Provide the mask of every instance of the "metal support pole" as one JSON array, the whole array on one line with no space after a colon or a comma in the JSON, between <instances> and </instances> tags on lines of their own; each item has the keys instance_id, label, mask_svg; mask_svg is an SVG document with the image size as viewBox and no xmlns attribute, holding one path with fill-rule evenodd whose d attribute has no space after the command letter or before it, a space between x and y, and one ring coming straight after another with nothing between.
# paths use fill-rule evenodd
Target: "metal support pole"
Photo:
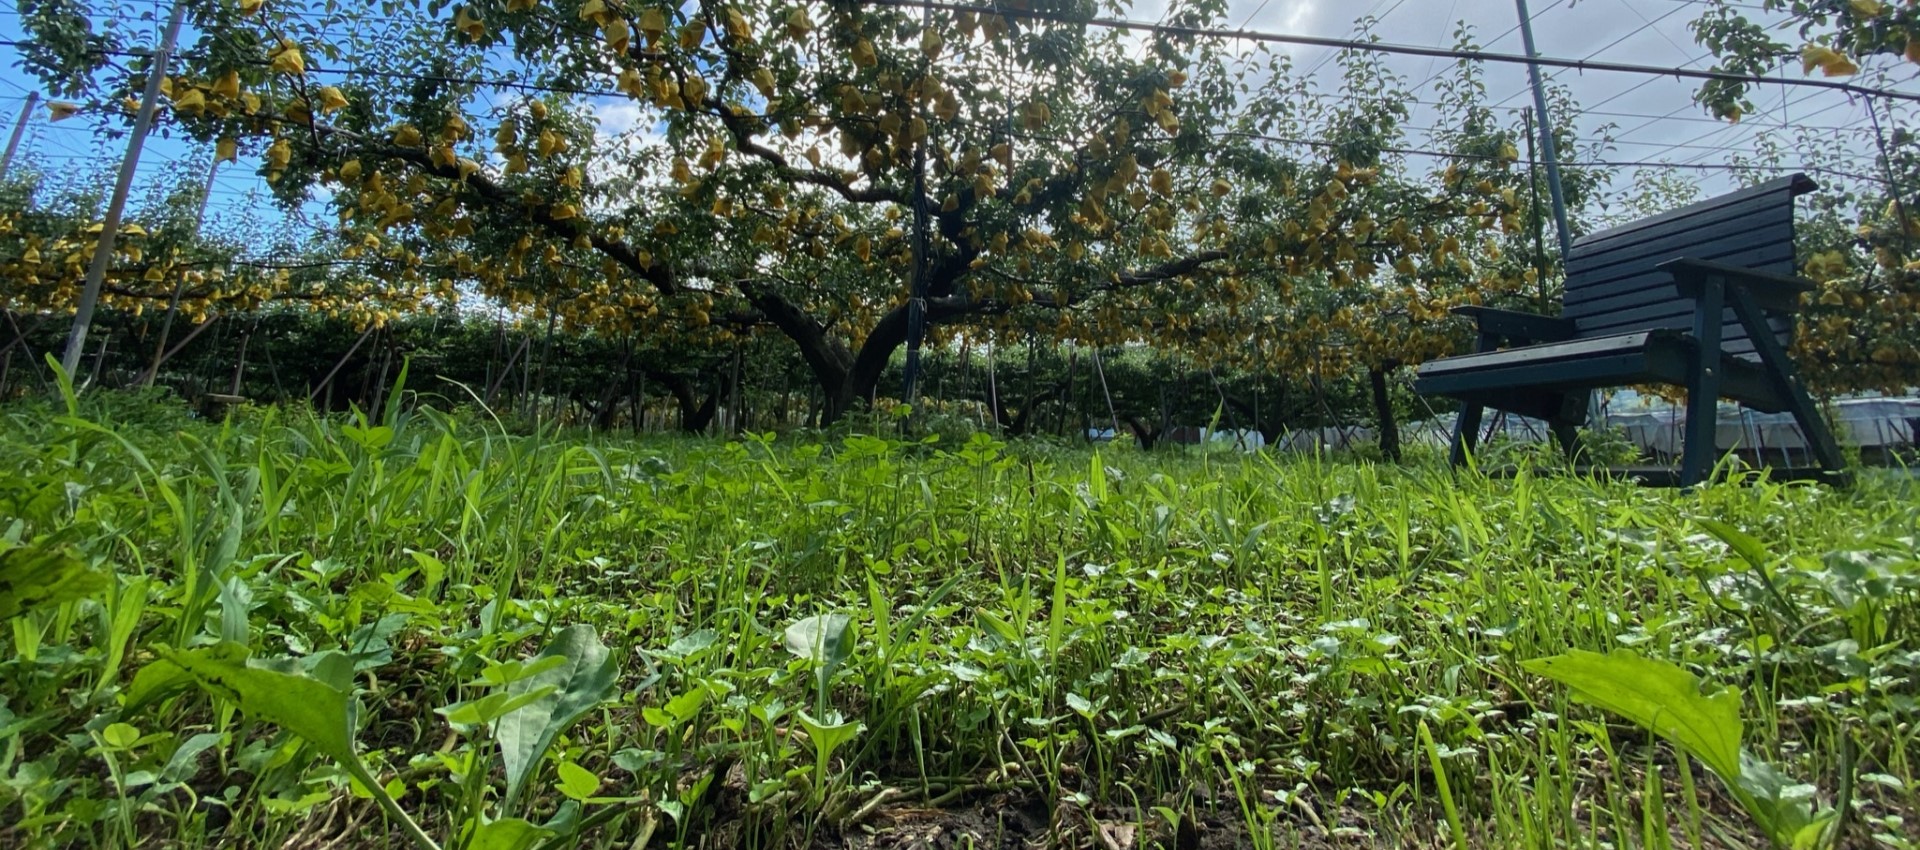
<instances>
[{"instance_id":1,"label":"metal support pole","mask_svg":"<svg viewBox=\"0 0 1920 850\"><path fill-rule=\"evenodd\" d=\"M1570 253L1571 241L1557 152L1542 79L1538 65L1530 63L1528 69L1535 106L1539 119L1539 135L1542 155L1545 161L1550 195L1557 228L1559 246L1563 258ZM1530 14L1526 0L1515 0L1519 16L1519 25L1526 57L1531 60L1537 58Z\"/></svg>"},{"instance_id":2,"label":"metal support pole","mask_svg":"<svg viewBox=\"0 0 1920 850\"><path fill-rule=\"evenodd\" d=\"M995 355L995 338L990 330L987 349L988 371L988 390L990 413L993 418L993 429L995 433L1001 432L1004 428L1001 414L1002 408L1000 403L997 385L997 361Z\"/></svg>"},{"instance_id":3,"label":"metal support pole","mask_svg":"<svg viewBox=\"0 0 1920 850\"><path fill-rule=\"evenodd\" d=\"M167 27L149 68L142 99L102 227L96 249L89 267L62 360L63 369L70 375L77 371L107 269L113 255L116 237L146 136L150 130L159 97L159 92L186 8L184 0L175 0Z\"/></svg>"},{"instance_id":4,"label":"metal support pole","mask_svg":"<svg viewBox=\"0 0 1920 850\"><path fill-rule=\"evenodd\" d=\"M926 303L928 283L929 217L925 178L926 162L926 138L916 139L913 161L914 175L913 186L914 224L913 263L907 321L906 357L903 382L902 404L914 405L926 320ZM923 28L931 27L930 10L923 9Z\"/></svg>"},{"instance_id":5,"label":"metal support pole","mask_svg":"<svg viewBox=\"0 0 1920 850\"><path fill-rule=\"evenodd\" d=\"M26 128L38 103L39 96L38 91L29 92L24 106L12 132L3 157L0 157L0 180L4 180L21 142Z\"/></svg>"},{"instance_id":6,"label":"metal support pole","mask_svg":"<svg viewBox=\"0 0 1920 850\"><path fill-rule=\"evenodd\" d=\"M151 365L142 383L143 387L150 386L157 376L158 371L164 360L171 329L178 312L178 306L184 291L185 278L181 277L176 283L167 308ZM199 200L192 235L197 240L215 181L219 162L217 155L210 163L202 196Z\"/></svg>"},{"instance_id":7,"label":"metal support pole","mask_svg":"<svg viewBox=\"0 0 1920 850\"><path fill-rule=\"evenodd\" d=\"M907 333L902 402L910 405L914 403L923 340L925 333L928 266L927 256L928 246L927 230L929 217L926 204L924 171L926 159L923 140L914 155L915 170L914 181L914 223L915 228L910 299L908 303Z\"/></svg>"}]
</instances>

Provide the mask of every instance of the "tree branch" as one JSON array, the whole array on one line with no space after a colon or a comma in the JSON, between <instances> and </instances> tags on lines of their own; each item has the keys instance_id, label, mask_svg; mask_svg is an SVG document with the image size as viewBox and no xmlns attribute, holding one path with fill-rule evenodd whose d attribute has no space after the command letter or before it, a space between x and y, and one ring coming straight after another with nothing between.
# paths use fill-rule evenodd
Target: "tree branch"
<instances>
[{"instance_id":1,"label":"tree branch","mask_svg":"<svg viewBox=\"0 0 1920 850\"><path fill-rule=\"evenodd\" d=\"M381 156L409 163L422 171L463 186L466 193L499 207L510 207L525 213L528 219L552 235L570 240L585 235L595 249L653 285L663 294L675 294L682 288L677 276L668 264L641 260L639 252L627 243L593 232L578 218L555 219L550 206L535 206L524 203L510 191L483 173L478 172L462 177L457 162L449 165L436 164L426 148L412 148L379 141L355 132L310 122L324 136L342 138L355 145L361 153Z\"/></svg>"}]
</instances>

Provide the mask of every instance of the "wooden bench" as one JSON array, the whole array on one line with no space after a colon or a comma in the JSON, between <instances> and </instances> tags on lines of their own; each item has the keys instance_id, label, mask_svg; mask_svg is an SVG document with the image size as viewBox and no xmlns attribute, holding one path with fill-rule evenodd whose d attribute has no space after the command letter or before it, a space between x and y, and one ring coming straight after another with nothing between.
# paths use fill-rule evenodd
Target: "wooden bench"
<instances>
[{"instance_id":1,"label":"wooden bench","mask_svg":"<svg viewBox=\"0 0 1920 850\"><path fill-rule=\"evenodd\" d=\"M1793 201L1817 186L1799 173L1577 239L1565 260L1566 280L1561 317L1481 307L1461 307L1453 311L1477 321L1476 353L1432 361L1419 368L1416 392L1457 398L1463 405L1452 436L1451 459L1457 466L1473 451L1485 407L1545 420L1571 458L1577 451L1576 429L1587 421L1591 389L1624 385L1665 384L1685 388L1687 397L1683 454L1678 475L1642 475L1652 483L1698 484L1712 471L1722 448L1715 445L1718 399L1724 396L1759 411L1792 413L1810 445L1820 468L1768 470L1779 477L1845 480L1844 462L1829 428L1798 379L1787 355L1798 298L1814 284L1795 275Z\"/></svg>"}]
</instances>

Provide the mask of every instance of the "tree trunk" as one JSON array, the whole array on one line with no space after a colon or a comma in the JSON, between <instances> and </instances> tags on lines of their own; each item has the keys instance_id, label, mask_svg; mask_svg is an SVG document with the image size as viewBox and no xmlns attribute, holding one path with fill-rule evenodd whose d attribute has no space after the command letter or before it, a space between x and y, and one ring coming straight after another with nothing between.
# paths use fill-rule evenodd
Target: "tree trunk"
<instances>
[{"instance_id":1,"label":"tree trunk","mask_svg":"<svg viewBox=\"0 0 1920 850\"><path fill-rule=\"evenodd\" d=\"M741 378L743 354L743 347L737 344L733 361L730 394L725 431L729 434L737 434L741 432L745 422L741 405Z\"/></svg>"},{"instance_id":2,"label":"tree trunk","mask_svg":"<svg viewBox=\"0 0 1920 850\"><path fill-rule=\"evenodd\" d=\"M1073 406L1074 392L1074 382L1077 375L1077 349L1072 349L1070 353L1065 372L1065 379L1066 388L1062 396L1062 403L1060 407L1060 412L1054 423L1054 429L1056 433L1064 429L1064 422Z\"/></svg>"},{"instance_id":3,"label":"tree trunk","mask_svg":"<svg viewBox=\"0 0 1920 850\"><path fill-rule=\"evenodd\" d=\"M995 421L1008 436L1024 436L1032 428L1038 408L1047 401L1060 401L1066 398L1070 388L1069 383L1063 380L1030 396L1022 407L1016 412L1008 410L997 396L990 391L986 401Z\"/></svg>"},{"instance_id":4,"label":"tree trunk","mask_svg":"<svg viewBox=\"0 0 1920 850\"><path fill-rule=\"evenodd\" d=\"M1096 407L1094 400L1096 380L1089 380L1081 397L1075 420L1072 424L1073 428L1078 431L1083 440L1090 443L1092 439L1092 424ZM1104 387L1104 370L1098 349L1094 348L1090 359L1097 382Z\"/></svg>"},{"instance_id":5,"label":"tree trunk","mask_svg":"<svg viewBox=\"0 0 1920 850\"><path fill-rule=\"evenodd\" d=\"M1133 433L1143 451L1152 451L1163 432L1160 428L1151 428L1143 424L1136 417L1128 416L1124 423Z\"/></svg>"},{"instance_id":6,"label":"tree trunk","mask_svg":"<svg viewBox=\"0 0 1920 850\"><path fill-rule=\"evenodd\" d=\"M1391 365L1369 368L1368 375L1375 412L1379 447L1383 456L1396 463L1401 460L1400 440L1388 390L1386 378Z\"/></svg>"},{"instance_id":7,"label":"tree trunk","mask_svg":"<svg viewBox=\"0 0 1920 850\"><path fill-rule=\"evenodd\" d=\"M822 325L796 305L775 293L753 287L746 287L742 290L757 310L796 345L823 394L820 418L823 425L837 420L849 407L857 389L849 376L855 359L842 342L830 335ZM900 336L904 342L904 326ZM877 370L872 379L877 380Z\"/></svg>"},{"instance_id":8,"label":"tree trunk","mask_svg":"<svg viewBox=\"0 0 1920 850\"><path fill-rule=\"evenodd\" d=\"M553 346L557 321L557 313L550 311L538 370L539 374L529 401L529 411L532 418L539 420L540 407L537 397L547 393L547 383L548 367Z\"/></svg>"},{"instance_id":9,"label":"tree trunk","mask_svg":"<svg viewBox=\"0 0 1920 850\"><path fill-rule=\"evenodd\" d=\"M773 414L775 418L777 428L782 429L787 428L790 412L790 399L792 388L792 377L790 369L783 369L782 388Z\"/></svg>"},{"instance_id":10,"label":"tree trunk","mask_svg":"<svg viewBox=\"0 0 1920 850\"><path fill-rule=\"evenodd\" d=\"M593 417L592 427L596 430L611 430L614 425L619 406L618 397L623 387L623 383L630 388L631 380L626 381L609 381L602 390L597 400L597 404L589 406L589 414ZM633 353L632 340L629 338L618 370L622 376L627 376Z\"/></svg>"},{"instance_id":11,"label":"tree trunk","mask_svg":"<svg viewBox=\"0 0 1920 850\"><path fill-rule=\"evenodd\" d=\"M667 389L674 398L680 412L680 430L689 434L698 434L703 432L713 423L720 399L728 392L728 383L723 376L708 394L704 402L699 399L692 380L685 375L648 370L646 374Z\"/></svg>"},{"instance_id":12,"label":"tree trunk","mask_svg":"<svg viewBox=\"0 0 1920 850\"><path fill-rule=\"evenodd\" d=\"M909 310L905 304L890 310L875 323L857 353L849 353L844 343L830 334L818 321L778 294L750 286L743 288L750 302L765 318L796 344L826 395L822 421L830 424L846 412L855 399L874 399L878 382L894 352L907 343ZM928 327L944 324L975 313L978 306L963 296L946 294L952 281L932 286L925 319ZM1183 260L1178 269L1156 273L1166 278L1180 275L1193 266L1218 259L1210 253ZM1069 373L1077 362L1069 362ZM950 271L949 278L961 272Z\"/></svg>"},{"instance_id":13,"label":"tree trunk","mask_svg":"<svg viewBox=\"0 0 1920 850\"><path fill-rule=\"evenodd\" d=\"M854 358L846 379L845 400L871 399L876 396L878 383L895 350L906 344L908 327L907 311L903 306L890 311L878 321Z\"/></svg>"},{"instance_id":14,"label":"tree trunk","mask_svg":"<svg viewBox=\"0 0 1920 850\"><path fill-rule=\"evenodd\" d=\"M647 433L647 372L634 372L634 436Z\"/></svg>"},{"instance_id":15,"label":"tree trunk","mask_svg":"<svg viewBox=\"0 0 1920 850\"><path fill-rule=\"evenodd\" d=\"M1159 428L1163 434L1172 429L1173 416L1166 383L1163 379L1156 376L1155 382L1159 401Z\"/></svg>"},{"instance_id":16,"label":"tree trunk","mask_svg":"<svg viewBox=\"0 0 1920 850\"><path fill-rule=\"evenodd\" d=\"M695 422L698 415L698 402L693 391L691 382L683 376L661 373L653 375L655 381L665 387L675 400L680 410L680 429L687 433L696 433L699 429Z\"/></svg>"},{"instance_id":17,"label":"tree trunk","mask_svg":"<svg viewBox=\"0 0 1920 850\"><path fill-rule=\"evenodd\" d=\"M1275 446L1284 430L1282 411L1284 402L1284 393L1274 407L1274 415L1269 416L1261 409L1261 405L1236 396L1225 396L1225 405L1254 422L1253 429L1261 435L1264 446Z\"/></svg>"},{"instance_id":18,"label":"tree trunk","mask_svg":"<svg viewBox=\"0 0 1920 850\"><path fill-rule=\"evenodd\" d=\"M719 406L719 401L726 392L727 388L724 381L712 389L705 400L694 413L691 421L683 424L683 429L689 433L705 433L714 425Z\"/></svg>"},{"instance_id":19,"label":"tree trunk","mask_svg":"<svg viewBox=\"0 0 1920 850\"><path fill-rule=\"evenodd\" d=\"M891 310L876 323L857 353L849 352L845 345L799 308L776 294L750 289L746 291L751 303L798 347L823 394L820 424L829 426L849 411L856 400L876 397L878 382L895 351L906 343L908 314L904 306ZM929 324L938 319L930 313Z\"/></svg>"}]
</instances>

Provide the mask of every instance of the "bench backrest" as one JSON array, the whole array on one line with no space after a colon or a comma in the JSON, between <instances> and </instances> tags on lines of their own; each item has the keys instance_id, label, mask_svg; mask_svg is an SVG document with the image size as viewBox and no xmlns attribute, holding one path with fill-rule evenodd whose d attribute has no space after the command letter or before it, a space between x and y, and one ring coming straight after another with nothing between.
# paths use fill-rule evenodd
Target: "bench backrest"
<instances>
[{"instance_id":1,"label":"bench backrest","mask_svg":"<svg viewBox=\"0 0 1920 850\"><path fill-rule=\"evenodd\" d=\"M1658 265L1671 259L1694 258L1783 274L1796 274L1793 199L1818 187L1805 175L1795 174L1589 235L1575 241L1567 258L1563 317L1574 321L1582 338L1667 328L1689 330L1692 326L1692 300L1682 297ZM1723 350L1730 355L1754 358L1754 347L1744 327L1728 309L1723 318ZM1790 340L1792 317L1769 314L1769 322L1783 346Z\"/></svg>"}]
</instances>

